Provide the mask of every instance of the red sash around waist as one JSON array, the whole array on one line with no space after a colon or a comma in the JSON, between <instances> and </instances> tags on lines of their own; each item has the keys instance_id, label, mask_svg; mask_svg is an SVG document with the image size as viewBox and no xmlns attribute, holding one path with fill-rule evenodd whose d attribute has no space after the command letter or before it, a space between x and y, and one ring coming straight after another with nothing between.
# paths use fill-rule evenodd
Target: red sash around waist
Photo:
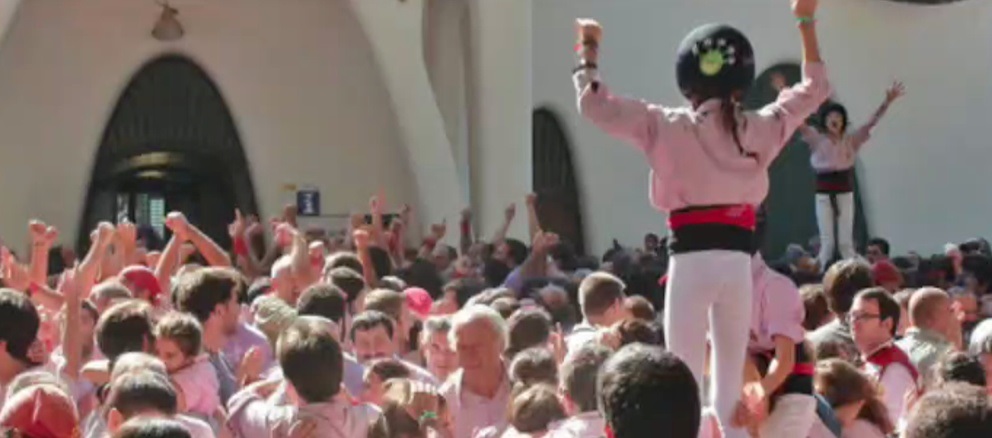
<instances>
[{"instance_id":1,"label":"red sash around waist","mask_svg":"<svg viewBox=\"0 0 992 438\"><path fill-rule=\"evenodd\" d=\"M674 231L686 226L709 224L716 224L732 226L753 231L756 225L756 208L751 205L730 205L722 206L694 207L672 211L668 220L670 229Z\"/></svg>"}]
</instances>

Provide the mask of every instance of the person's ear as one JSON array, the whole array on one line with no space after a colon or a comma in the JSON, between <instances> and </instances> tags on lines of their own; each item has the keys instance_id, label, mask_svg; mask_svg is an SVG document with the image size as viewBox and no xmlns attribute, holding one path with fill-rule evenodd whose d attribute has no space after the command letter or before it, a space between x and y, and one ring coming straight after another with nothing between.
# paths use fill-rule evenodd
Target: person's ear
<instances>
[{"instance_id":1,"label":"person's ear","mask_svg":"<svg viewBox=\"0 0 992 438\"><path fill-rule=\"evenodd\" d=\"M108 432L112 434L116 432L121 426L125 421L124 416L115 408L113 408L108 411L107 418L107 428Z\"/></svg>"}]
</instances>

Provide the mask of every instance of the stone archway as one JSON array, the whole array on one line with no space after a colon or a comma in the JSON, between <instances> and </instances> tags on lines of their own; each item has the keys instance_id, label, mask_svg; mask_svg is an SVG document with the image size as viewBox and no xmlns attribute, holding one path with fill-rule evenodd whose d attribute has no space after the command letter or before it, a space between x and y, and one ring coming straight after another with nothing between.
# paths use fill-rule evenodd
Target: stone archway
<instances>
[{"instance_id":1,"label":"stone archway","mask_svg":"<svg viewBox=\"0 0 992 438\"><path fill-rule=\"evenodd\" d=\"M121 94L104 132L92 172L80 230L91 230L100 220L116 221L126 216L133 222L163 231L159 222L162 211L182 210L191 221L219 243L229 244L226 226L233 218L233 209L239 208L248 215L258 212L250 170L236 127L220 91L205 71L188 58L176 55L166 55L148 62L138 70ZM88 246L88 232L79 235L79 248Z\"/></svg>"},{"instance_id":2,"label":"stone archway","mask_svg":"<svg viewBox=\"0 0 992 438\"><path fill-rule=\"evenodd\" d=\"M770 185L769 195L766 199L767 215L767 232L762 252L769 260L779 257L790 243L798 243L806 246L810 239L818 235L815 212L814 197L815 175L810 164L810 149L797 133L785 147L769 169ZM772 66L761 73L753 87L749 92L744 103L746 108L755 109L772 102L777 97L777 93L769 84L772 73L781 72L789 83L799 82L801 75L801 67L791 62ZM860 252L868 239L868 229L859 182L860 178L856 178L855 193L855 211L854 240ZM862 172L859 167L856 173Z\"/></svg>"},{"instance_id":3,"label":"stone archway","mask_svg":"<svg viewBox=\"0 0 992 438\"><path fill-rule=\"evenodd\" d=\"M533 112L533 138L532 142L533 164L533 192L538 195L537 204L538 216L543 228L554 232L573 245L578 254L585 254L585 242L580 200L575 172L571 155L571 147L558 117L550 109L540 108Z\"/></svg>"}]
</instances>

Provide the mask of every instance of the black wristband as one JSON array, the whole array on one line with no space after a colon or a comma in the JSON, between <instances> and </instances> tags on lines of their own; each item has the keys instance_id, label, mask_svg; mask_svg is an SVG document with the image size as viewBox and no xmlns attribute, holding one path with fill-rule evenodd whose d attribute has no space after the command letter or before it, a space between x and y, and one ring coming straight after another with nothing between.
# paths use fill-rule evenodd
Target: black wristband
<instances>
[{"instance_id":1,"label":"black wristband","mask_svg":"<svg viewBox=\"0 0 992 438\"><path fill-rule=\"evenodd\" d=\"M598 64L593 62L584 61L574 68L572 72L573 74L578 72L582 70L593 69L598 69Z\"/></svg>"}]
</instances>

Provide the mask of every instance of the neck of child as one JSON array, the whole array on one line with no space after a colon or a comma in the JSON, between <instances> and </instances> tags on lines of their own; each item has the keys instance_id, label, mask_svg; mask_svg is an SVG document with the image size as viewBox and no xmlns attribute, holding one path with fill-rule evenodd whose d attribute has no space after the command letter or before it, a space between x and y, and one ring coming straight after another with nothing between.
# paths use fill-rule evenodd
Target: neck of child
<instances>
[{"instance_id":1,"label":"neck of child","mask_svg":"<svg viewBox=\"0 0 992 438\"><path fill-rule=\"evenodd\" d=\"M17 376L28 369L29 365L17 360L11 359L4 361L0 361L0 384L4 385L8 384Z\"/></svg>"}]
</instances>

